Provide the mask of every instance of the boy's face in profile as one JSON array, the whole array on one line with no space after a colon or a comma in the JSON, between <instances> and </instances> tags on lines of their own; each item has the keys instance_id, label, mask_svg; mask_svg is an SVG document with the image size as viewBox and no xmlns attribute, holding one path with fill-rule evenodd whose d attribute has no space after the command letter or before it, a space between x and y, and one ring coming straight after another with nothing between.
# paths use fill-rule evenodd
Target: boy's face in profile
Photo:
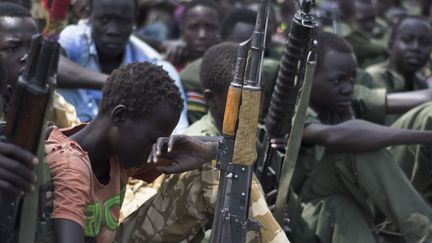
<instances>
[{"instance_id":1,"label":"boy's face in profile","mask_svg":"<svg viewBox=\"0 0 432 243\"><path fill-rule=\"evenodd\" d=\"M339 113L348 111L350 108L353 95L354 81L356 74L357 63L353 53L344 53L331 50L324 54L324 57L317 69L315 73L311 96L311 101L312 105L317 106L332 112Z\"/></svg>"},{"instance_id":2,"label":"boy's face in profile","mask_svg":"<svg viewBox=\"0 0 432 243\"><path fill-rule=\"evenodd\" d=\"M390 47L391 55L391 59L395 65L398 72L405 74L412 74L421 69L426 64L429 59L430 53L432 49L432 28L424 21L407 17L400 25L398 32L393 41Z\"/></svg>"},{"instance_id":3,"label":"boy's face in profile","mask_svg":"<svg viewBox=\"0 0 432 243\"><path fill-rule=\"evenodd\" d=\"M170 136L178 122L181 111L172 107L167 101L160 101L149 114L138 117L129 117L128 113L133 113L126 108L118 114L113 111L112 119L115 124L115 129L110 134L110 143L114 151L124 168L139 167L145 164L151 151L153 145L159 137L166 137Z\"/></svg>"},{"instance_id":4,"label":"boy's face in profile","mask_svg":"<svg viewBox=\"0 0 432 243\"><path fill-rule=\"evenodd\" d=\"M24 68L26 60L26 55L28 54L31 42L32 36L38 33L37 25L32 17L0 17L0 52L4 55L5 61L4 65L7 72L6 79L6 83L14 87L20 73Z\"/></svg>"}]
</instances>

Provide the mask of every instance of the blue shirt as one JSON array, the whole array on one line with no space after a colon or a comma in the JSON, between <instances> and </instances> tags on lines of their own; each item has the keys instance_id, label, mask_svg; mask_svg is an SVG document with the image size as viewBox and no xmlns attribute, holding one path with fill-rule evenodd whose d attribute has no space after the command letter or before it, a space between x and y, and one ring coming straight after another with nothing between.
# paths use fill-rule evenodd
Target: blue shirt
<instances>
[{"instance_id":1,"label":"blue shirt","mask_svg":"<svg viewBox=\"0 0 432 243\"><path fill-rule=\"evenodd\" d=\"M101 72L99 61L95 44L91 36L91 29L88 23L82 22L77 25L71 25L65 28L61 33L59 39L59 43L65 51L69 59L78 64L86 68L94 71ZM147 61L162 66L169 74L179 88L183 99L185 108L182 112L179 122L174 133L179 133L183 131L188 127L187 116L186 97L177 72L175 68L169 63L161 60L160 54L148 45L132 35L128 43L126 44L122 64L127 64L133 62L142 62ZM77 114L81 121L86 122L90 121L95 118L98 112L98 107L101 97L101 91L97 90L79 89L58 89L58 92L62 94L66 100L76 108Z\"/></svg>"}]
</instances>

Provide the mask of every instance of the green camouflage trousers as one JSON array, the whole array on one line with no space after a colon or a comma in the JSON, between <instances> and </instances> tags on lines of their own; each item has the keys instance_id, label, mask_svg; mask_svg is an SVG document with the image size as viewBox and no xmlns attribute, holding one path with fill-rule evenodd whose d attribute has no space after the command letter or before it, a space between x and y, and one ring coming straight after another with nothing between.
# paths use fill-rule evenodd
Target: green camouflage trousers
<instances>
[{"instance_id":1,"label":"green camouflage trousers","mask_svg":"<svg viewBox=\"0 0 432 243\"><path fill-rule=\"evenodd\" d=\"M432 198L432 145L428 144L422 144L420 145L400 145L389 148L389 151L394 159L400 166L416 189L431 202ZM432 102L428 102L413 109L406 113L393 124L391 127L420 130L432 130Z\"/></svg>"},{"instance_id":2,"label":"green camouflage trousers","mask_svg":"<svg viewBox=\"0 0 432 243\"><path fill-rule=\"evenodd\" d=\"M374 222L375 208L379 208L396 226L402 234L407 243L421 243L432 242L432 211L420 195L413 187L402 171L385 150L364 153L339 153L327 151L317 168L305 183L300 196L304 199L305 205L302 216L319 238L322 243L376 243L371 231Z\"/></svg>"},{"instance_id":3,"label":"green camouflage trousers","mask_svg":"<svg viewBox=\"0 0 432 243\"><path fill-rule=\"evenodd\" d=\"M156 185L147 186L148 192L155 194L141 205L136 205L135 199L133 199L131 191L135 190L134 198L148 197L145 195L139 195L137 188L130 188L122 207L122 214L124 218L128 213L130 215L120 224L115 242L121 243L126 242L200 242L205 225L211 220L215 209L215 205L219 182L219 171L214 168L209 163L197 170L167 176L163 180L156 181ZM249 212L250 216L259 221L263 226L259 232L249 232L247 235L247 242L267 242L276 243L289 242L286 236L270 212L263 196L260 186L255 177L252 182L251 193L251 203ZM139 208L131 214L130 214L135 208ZM142 194L146 194L144 189ZM143 188L142 184L139 187Z\"/></svg>"}]
</instances>

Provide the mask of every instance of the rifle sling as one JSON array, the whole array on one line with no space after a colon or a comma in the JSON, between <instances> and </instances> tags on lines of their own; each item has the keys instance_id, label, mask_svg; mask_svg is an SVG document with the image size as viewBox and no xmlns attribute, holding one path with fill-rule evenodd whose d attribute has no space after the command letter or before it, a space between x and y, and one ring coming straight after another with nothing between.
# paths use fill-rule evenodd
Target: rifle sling
<instances>
[{"instance_id":1,"label":"rifle sling","mask_svg":"<svg viewBox=\"0 0 432 243\"><path fill-rule=\"evenodd\" d=\"M294 172L302 139L305 118L307 111L314 74L316 63L316 61L310 61L311 53L308 59L309 59L306 66L304 82L302 91L294 118L291 132L288 139L285 156L282 167L281 175L275 207L274 215L279 224L283 225L284 219L285 206L287 203L288 193L290 185Z\"/></svg>"}]
</instances>

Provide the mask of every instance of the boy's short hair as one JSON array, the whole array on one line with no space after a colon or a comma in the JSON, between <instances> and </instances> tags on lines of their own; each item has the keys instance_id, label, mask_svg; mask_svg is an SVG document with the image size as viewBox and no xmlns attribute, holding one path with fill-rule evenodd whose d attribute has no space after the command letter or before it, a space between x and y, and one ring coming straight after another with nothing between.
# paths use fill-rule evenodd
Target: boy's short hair
<instances>
[{"instance_id":1,"label":"boy's short hair","mask_svg":"<svg viewBox=\"0 0 432 243\"><path fill-rule=\"evenodd\" d=\"M204 89L209 89L213 91L224 91L233 79L238 49L238 45L232 42L223 42L212 47L207 50L203 57L200 72L200 77L201 83Z\"/></svg>"},{"instance_id":2,"label":"boy's short hair","mask_svg":"<svg viewBox=\"0 0 432 243\"><path fill-rule=\"evenodd\" d=\"M214 1L210 0L193 0L188 3L185 6L181 20L181 24L183 24L186 17L189 11L193 8L197 6L204 6L212 9L216 11L218 15L219 21L223 20L222 19L222 13L219 4Z\"/></svg>"},{"instance_id":3,"label":"boy's short hair","mask_svg":"<svg viewBox=\"0 0 432 243\"><path fill-rule=\"evenodd\" d=\"M244 8L239 8L230 12L226 17L223 22L221 30L221 37L224 41L231 34L234 28L237 23L247 23L253 25L255 25L256 19L256 12L252 10Z\"/></svg>"},{"instance_id":4,"label":"boy's short hair","mask_svg":"<svg viewBox=\"0 0 432 243\"><path fill-rule=\"evenodd\" d=\"M400 28L403 22L408 19L414 19L424 23L430 26L430 24L424 17L413 15L404 15L406 16L401 16L393 26L392 26L388 43L388 46L390 49L399 33Z\"/></svg>"},{"instance_id":5,"label":"boy's short hair","mask_svg":"<svg viewBox=\"0 0 432 243\"><path fill-rule=\"evenodd\" d=\"M99 0L86 0L87 2L87 9L89 14L91 14L91 13L93 9L93 3ZM133 0L136 12L137 10L138 12L139 5L138 0ZM125 0L120 0L123 1Z\"/></svg>"},{"instance_id":6,"label":"boy's short hair","mask_svg":"<svg viewBox=\"0 0 432 243\"><path fill-rule=\"evenodd\" d=\"M31 13L29 10L22 6L18 4L10 2L0 2L0 17L32 17Z\"/></svg>"},{"instance_id":7,"label":"boy's short hair","mask_svg":"<svg viewBox=\"0 0 432 243\"><path fill-rule=\"evenodd\" d=\"M125 105L128 109L131 116L135 117L144 115L153 112L153 108L161 101L166 101L174 108L179 110L183 109L183 102L178 88L168 73L159 66L146 62L133 62L114 70L107 80L102 91L102 99L100 105L100 113L104 114L109 113L118 105Z\"/></svg>"},{"instance_id":8,"label":"boy's short hair","mask_svg":"<svg viewBox=\"0 0 432 243\"><path fill-rule=\"evenodd\" d=\"M326 32L322 31L324 32L319 32L317 36L317 66L316 71L322 64L322 62L326 53L333 50L334 51L344 53L354 53L353 49L349 43L347 41L335 34L330 32Z\"/></svg>"}]
</instances>

